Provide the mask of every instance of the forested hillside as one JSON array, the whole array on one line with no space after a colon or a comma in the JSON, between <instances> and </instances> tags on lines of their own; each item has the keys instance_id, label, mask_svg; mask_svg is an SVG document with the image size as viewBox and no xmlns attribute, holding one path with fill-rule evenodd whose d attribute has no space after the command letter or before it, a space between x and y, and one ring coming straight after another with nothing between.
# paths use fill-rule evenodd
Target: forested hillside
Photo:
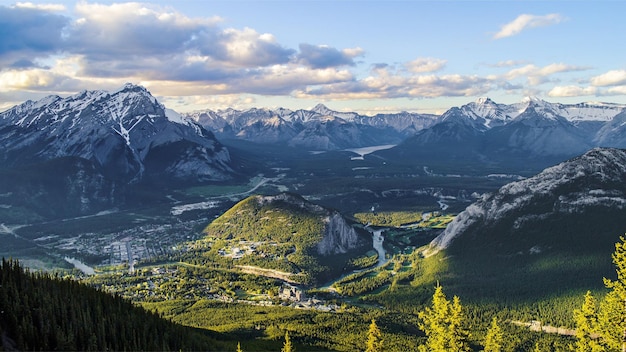
<instances>
[{"instance_id":1,"label":"forested hillside","mask_svg":"<svg viewBox=\"0 0 626 352\"><path fill-rule=\"evenodd\" d=\"M68 280L47 274L26 272L17 261L3 259L0 271L0 333L1 339L0 350L91 350L95 351L114 350L156 350L160 351L175 350L224 350L223 344L210 336L208 331L200 332L171 322L141 308L118 296L113 296L72 280Z\"/></svg>"}]
</instances>

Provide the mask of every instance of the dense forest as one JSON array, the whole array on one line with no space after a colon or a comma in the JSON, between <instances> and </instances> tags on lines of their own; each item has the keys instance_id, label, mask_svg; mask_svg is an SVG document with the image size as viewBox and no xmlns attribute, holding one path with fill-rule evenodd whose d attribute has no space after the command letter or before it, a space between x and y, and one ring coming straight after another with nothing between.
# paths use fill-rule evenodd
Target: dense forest
<instances>
[{"instance_id":1,"label":"dense forest","mask_svg":"<svg viewBox=\"0 0 626 352\"><path fill-rule=\"evenodd\" d=\"M75 281L43 273L32 273L22 268L18 261L3 259L0 271L0 333L1 339L0 350L91 350L95 351L112 350L224 350L223 342L218 341L216 333L196 330L176 324L162 318L158 314L149 312L118 296L111 295Z\"/></svg>"}]
</instances>

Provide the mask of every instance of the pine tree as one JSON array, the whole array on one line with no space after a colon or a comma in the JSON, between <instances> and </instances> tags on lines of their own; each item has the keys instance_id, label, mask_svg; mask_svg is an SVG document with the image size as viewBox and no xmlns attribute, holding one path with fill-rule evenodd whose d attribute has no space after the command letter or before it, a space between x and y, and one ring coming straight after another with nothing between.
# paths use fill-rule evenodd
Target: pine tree
<instances>
[{"instance_id":1,"label":"pine tree","mask_svg":"<svg viewBox=\"0 0 626 352\"><path fill-rule=\"evenodd\" d=\"M497 322L497 318L494 317L490 327L485 338L484 352L501 352L503 347L503 333Z\"/></svg>"},{"instance_id":2,"label":"pine tree","mask_svg":"<svg viewBox=\"0 0 626 352\"><path fill-rule=\"evenodd\" d=\"M612 326L619 326L619 330L617 334L622 336L612 336L613 341L621 339L619 346L615 346L623 352L626 352L626 264L626 239L620 235L620 242L615 244L616 250L612 256L617 272L617 280L604 279L605 286L613 291L606 298L611 300L609 309L613 310L612 315L609 311L603 318L611 320L603 322L602 326L606 324L606 329ZM612 339L608 335L606 339Z\"/></svg>"},{"instance_id":3,"label":"pine tree","mask_svg":"<svg viewBox=\"0 0 626 352\"><path fill-rule=\"evenodd\" d=\"M236 352L243 352L242 348L241 350L240 342L238 342L237 347L237 348Z\"/></svg>"},{"instance_id":4,"label":"pine tree","mask_svg":"<svg viewBox=\"0 0 626 352\"><path fill-rule=\"evenodd\" d=\"M295 352L295 348L293 347L289 336L288 331L286 331L285 336L285 340L282 350L281 348L281 352Z\"/></svg>"},{"instance_id":5,"label":"pine tree","mask_svg":"<svg viewBox=\"0 0 626 352\"><path fill-rule=\"evenodd\" d=\"M366 352L381 352L383 349L383 345L382 334L375 321L375 319L372 319L369 328L368 332Z\"/></svg>"},{"instance_id":6,"label":"pine tree","mask_svg":"<svg viewBox=\"0 0 626 352\"><path fill-rule=\"evenodd\" d=\"M441 352L461 352L470 350L467 341L469 334L463 327L464 321L460 300L456 295L453 299L453 303L447 300L441 286L437 286L433 298L432 307L428 307L417 314L420 319L419 328L425 332L427 336L427 340L426 344L419 347L420 351Z\"/></svg>"},{"instance_id":7,"label":"pine tree","mask_svg":"<svg viewBox=\"0 0 626 352\"><path fill-rule=\"evenodd\" d=\"M581 308L574 310L574 319L576 323L576 343L573 347L573 350L577 352L599 352L604 351L604 347L600 343L594 334L597 334L598 328L598 315L596 305L596 301L590 291L588 291L585 296L584 302Z\"/></svg>"}]
</instances>

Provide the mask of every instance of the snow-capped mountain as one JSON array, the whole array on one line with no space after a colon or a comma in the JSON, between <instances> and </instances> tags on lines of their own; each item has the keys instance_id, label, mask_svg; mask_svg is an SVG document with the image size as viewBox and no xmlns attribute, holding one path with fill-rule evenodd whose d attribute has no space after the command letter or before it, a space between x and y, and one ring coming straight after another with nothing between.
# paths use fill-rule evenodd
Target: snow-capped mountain
<instances>
[{"instance_id":1,"label":"snow-capped mountain","mask_svg":"<svg viewBox=\"0 0 626 352\"><path fill-rule=\"evenodd\" d=\"M221 139L242 139L260 143L281 143L296 147L321 150L329 150L374 145L398 143L405 138L422 129L431 125L436 121L434 115L403 112L398 114L380 114L373 116L367 116L352 112L339 112L331 110L321 103L310 110L301 109L294 111L282 108L276 109L259 109L255 108L243 111L230 109L214 111L208 110L184 115L214 132Z\"/></svg>"},{"instance_id":2,"label":"snow-capped mountain","mask_svg":"<svg viewBox=\"0 0 626 352\"><path fill-rule=\"evenodd\" d=\"M440 116L435 124L420 131L394 148L376 153L387 158L416 162L427 162L446 160L459 160L469 165L478 165L522 168L540 170L550 165L582 153L594 147L626 147L626 142L620 122L624 117L625 105L601 103L561 104L550 103L537 98L525 98L521 103L511 104L498 104L487 98L483 98L460 107L453 107Z\"/></svg>"},{"instance_id":3,"label":"snow-capped mountain","mask_svg":"<svg viewBox=\"0 0 626 352\"><path fill-rule=\"evenodd\" d=\"M198 124L163 106L144 87L127 84L117 91L87 91L65 98L51 96L35 102L28 101L0 114L0 159L6 167L70 156L89 160L106 176L112 179L134 182L152 178L161 178L179 180L223 180L232 177L229 152L214 137L211 133Z\"/></svg>"},{"instance_id":4,"label":"snow-capped mountain","mask_svg":"<svg viewBox=\"0 0 626 352\"><path fill-rule=\"evenodd\" d=\"M433 240L431 244L432 249L445 249L452 245L454 241L462 236L481 236L486 233L494 232L494 236L512 236L536 231L541 227L556 221L563 216L583 217L587 214L592 214L594 209L600 214L604 214L606 218L602 220L594 219L594 226L611 223L614 212L623 213L626 208L626 150L607 148L596 148L580 156L546 169L534 177L507 184L493 194L485 195L478 201L470 205L451 222L443 233Z\"/></svg>"}]
</instances>

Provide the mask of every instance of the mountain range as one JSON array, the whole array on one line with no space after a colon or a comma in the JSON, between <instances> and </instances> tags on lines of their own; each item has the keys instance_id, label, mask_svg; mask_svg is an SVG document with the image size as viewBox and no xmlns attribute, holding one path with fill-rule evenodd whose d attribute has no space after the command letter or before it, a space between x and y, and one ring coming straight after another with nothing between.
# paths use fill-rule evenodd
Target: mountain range
<instances>
[{"instance_id":1,"label":"mountain range","mask_svg":"<svg viewBox=\"0 0 626 352\"><path fill-rule=\"evenodd\" d=\"M533 97L516 104L498 104L488 98L450 109L440 116L405 112L367 116L352 112L336 112L320 104L309 110L270 109L224 110L179 114L167 108L142 86L127 84L115 91L84 91L68 97L50 96L37 101L28 101L0 113L0 191L20 200L40 198L28 207L62 197L64 204L74 204L74 212L84 214L109 208L125 202L128 195L128 185L170 185L225 181L242 176L247 179L250 172L242 169L243 165L264 166L263 155L249 152L260 145L280 147L280 152L341 150L366 146L398 144L392 148L377 151L365 157L409 167L414 174L426 167L436 173L476 174L513 173L527 176L595 147L626 147L625 105L605 103L554 104ZM227 143L236 148L227 148L221 143Z\"/></svg>"},{"instance_id":2,"label":"mountain range","mask_svg":"<svg viewBox=\"0 0 626 352\"><path fill-rule=\"evenodd\" d=\"M231 109L214 111L210 110L195 112L184 115L214 132L219 139L241 139L261 143L284 144L288 146L318 150L333 150L383 144L397 143L418 131L432 125L435 121L436 115L403 112L395 114L380 114L373 116L367 116L352 112L340 112L331 110L321 103L310 110L264 109L235 110Z\"/></svg>"},{"instance_id":3,"label":"mountain range","mask_svg":"<svg viewBox=\"0 0 626 352\"><path fill-rule=\"evenodd\" d=\"M244 140L262 144L276 144L312 150L336 150L375 145L397 144L396 147L373 153L379 157L406 164L415 164L444 169L465 168L467 172L483 173L487 170L498 172L511 171L533 174L549 166L585 152L594 147L626 147L624 125L626 105L599 102L572 104L550 103L534 97L528 97L516 104L499 104L488 98L481 98L460 107L453 107L441 115L402 112L395 114L362 115L355 112L338 112L319 104L310 110L262 109L202 111L183 115L213 131L220 140Z\"/></svg>"},{"instance_id":4,"label":"mountain range","mask_svg":"<svg viewBox=\"0 0 626 352\"><path fill-rule=\"evenodd\" d=\"M626 137L619 122L625 118L624 105L604 103L556 104L533 98L526 98L523 102L509 105L496 103L486 97L458 108L452 108L439 117L433 125L417 132L394 148L377 152L379 156L408 163L427 163L431 166L446 164L458 169L464 167L480 172L492 168L499 171L512 170L533 174L549 166L585 152L594 147L610 147L621 148L626 147Z\"/></svg>"},{"instance_id":5,"label":"mountain range","mask_svg":"<svg viewBox=\"0 0 626 352\"><path fill-rule=\"evenodd\" d=\"M0 114L0 159L5 167L22 165L69 156L87 160L108 178L128 182L138 182L147 177L164 177L181 180L224 180L232 177L229 152L214 138L212 133L160 104L144 87L128 84L115 92L97 91L85 91L69 97L50 96L36 102L28 101Z\"/></svg>"}]
</instances>

